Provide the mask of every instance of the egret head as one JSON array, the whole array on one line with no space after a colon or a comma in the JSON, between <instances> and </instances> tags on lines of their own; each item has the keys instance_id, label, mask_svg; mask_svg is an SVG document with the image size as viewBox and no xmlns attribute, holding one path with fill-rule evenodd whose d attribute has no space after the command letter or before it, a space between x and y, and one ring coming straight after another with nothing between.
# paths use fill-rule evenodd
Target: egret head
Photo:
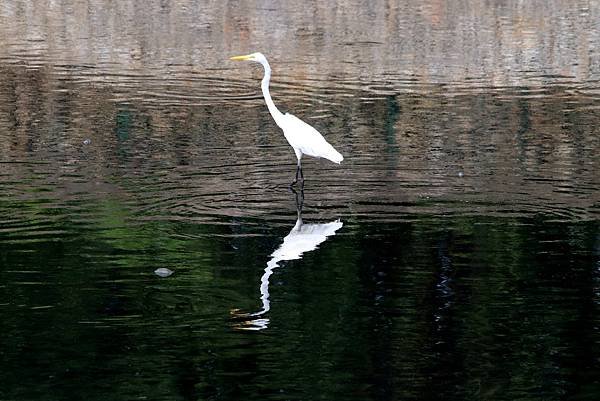
<instances>
[{"instance_id":1,"label":"egret head","mask_svg":"<svg viewBox=\"0 0 600 401\"><path fill-rule=\"evenodd\" d=\"M264 65L266 61L267 61L265 56L261 53L260 52L256 52L248 55L238 56L231 57L230 60L239 61L252 61L257 62Z\"/></svg>"}]
</instances>

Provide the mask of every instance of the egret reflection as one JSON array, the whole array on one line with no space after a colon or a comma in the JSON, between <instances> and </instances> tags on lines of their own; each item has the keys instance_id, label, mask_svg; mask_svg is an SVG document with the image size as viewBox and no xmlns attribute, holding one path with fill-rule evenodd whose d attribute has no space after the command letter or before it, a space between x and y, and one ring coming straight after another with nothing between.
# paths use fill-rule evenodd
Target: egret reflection
<instances>
[{"instance_id":1,"label":"egret reflection","mask_svg":"<svg viewBox=\"0 0 600 401\"><path fill-rule=\"evenodd\" d=\"M270 309L269 277L273 274L274 269L278 267L282 261L300 259L304 253L314 250L329 237L334 235L344 225L339 219L328 223L318 223L304 224L302 217L302 209L304 198L303 191L297 192L292 189L295 195L297 214L297 219L294 226L283 240L283 242L271 255L260 281L260 290L262 307L259 311L252 313L241 313L237 310L231 311L236 321L234 325L235 329L250 330L261 330L267 328L269 323L269 319L266 315Z\"/></svg>"}]
</instances>

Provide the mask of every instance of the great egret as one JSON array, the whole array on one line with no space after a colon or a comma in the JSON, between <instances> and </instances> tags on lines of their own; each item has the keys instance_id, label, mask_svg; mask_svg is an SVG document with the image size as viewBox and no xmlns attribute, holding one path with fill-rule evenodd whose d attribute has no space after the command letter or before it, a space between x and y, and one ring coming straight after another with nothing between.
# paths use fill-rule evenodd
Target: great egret
<instances>
[{"instance_id":1,"label":"great egret","mask_svg":"<svg viewBox=\"0 0 600 401\"><path fill-rule=\"evenodd\" d=\"M332 147L315 128L289 113L282 114L274 104L270 95L269 88L271 69L266 57L261 52L257 52L247 55L230 57L231 60L241 60L259 62L264 68L264 76L261 83L262 92L269 111L277 124L283 131L284 135L288 142L293 148L297 158L297 166L295 178L291 185L297 184L299 175L303 185L304 180L301 163L301 159L304 154L319 158L324 158L339 164L343 160L343 156Z\"/></svg>"}]
</instances>

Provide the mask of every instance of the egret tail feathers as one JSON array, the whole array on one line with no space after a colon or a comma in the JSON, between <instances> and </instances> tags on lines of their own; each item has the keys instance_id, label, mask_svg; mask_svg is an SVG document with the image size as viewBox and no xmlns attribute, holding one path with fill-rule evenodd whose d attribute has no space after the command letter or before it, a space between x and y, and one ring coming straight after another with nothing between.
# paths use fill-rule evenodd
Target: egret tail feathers
<instances>
[{"instance_id":1,"label":"egret tail feathers","mask_svg":"<svg viewBox=\"0 0 600 401\"><path fill-rule=\"evenodd\" d=\"M335 163L339 164L343 161L344 157L331 145L327 142L321 136L321 140L318 148L313 151L315 157L321 157L329 160ZM310 155L310 153L306 153Z\"/></svg>"},{"instance_id":2,"label":"egret tail feathers","mask_svg":"<svg viewBox=\"0 0 600 401\"><path fill-rule=\"evenodd\" d=\"M332 149L332 151L327 157L327 159L338 164L340 164L344 159L344 157L338 152L334 149Z\"/></svg>"}]
</instances>

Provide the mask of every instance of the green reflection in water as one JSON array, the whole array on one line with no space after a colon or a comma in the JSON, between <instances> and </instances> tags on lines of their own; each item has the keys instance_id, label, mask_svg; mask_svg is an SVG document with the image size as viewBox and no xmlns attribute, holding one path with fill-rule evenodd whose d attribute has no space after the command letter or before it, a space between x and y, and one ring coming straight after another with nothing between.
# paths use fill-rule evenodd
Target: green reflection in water
<instances>
[{"instance_id":1,"label":"green reflection in water","mask_svg":"<svg viewBox=\"0 0 600 401\"><path fill-rule=\"evenodd\" d=\"M47 209L33 202L3 202L1 209L4 215L18 210L18 219L0 234L2 305L1 365L4 379L3 399L128 399L144 397L151 399L435 399L560 399L567 396L599 394L591 378L597 373L598 275L594 250L598 226L594 223L554 223L541 219L467 217L445 218L423 216L411 222L378 224L354 219L340 233L300 259L284 262L271 276L270 328L260 333L235 331L228 312L233 308L257 309L260 280L266 260L290 229L263 220L259 229L252 219L237 218L233 224L196 224L188 222L146 221L131 214L123 203L112 199L86 205L94 222L85 222L67 209ZM176 272L164 280L152 274L156 267L168 267ZM32 221L35 229L15 229Z\"/></svg>"}]
</instances>

